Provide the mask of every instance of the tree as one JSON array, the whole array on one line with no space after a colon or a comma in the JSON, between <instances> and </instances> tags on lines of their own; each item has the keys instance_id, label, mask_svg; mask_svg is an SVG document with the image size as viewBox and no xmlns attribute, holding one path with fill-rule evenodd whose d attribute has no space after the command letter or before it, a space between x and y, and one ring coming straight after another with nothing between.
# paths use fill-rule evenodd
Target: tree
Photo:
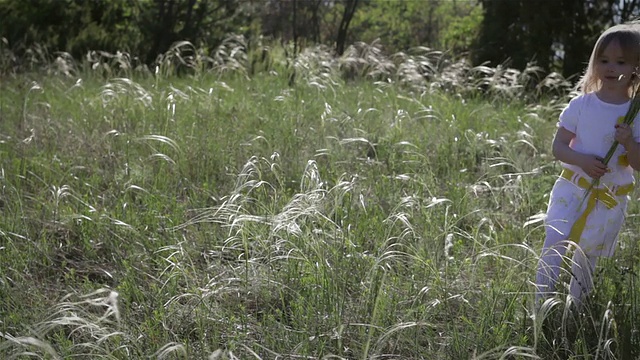
<instances>
[{"instance_id":1,"label":"tree","mask_svg":"<svg viewBox=\"0 0 640 360\"><path fill-rule=\"evenodd\" d=\"M525 25L522 18L520 9L522 1L518 0L481 0L484 20L480 29L480 33L474 46L473 57L474 64L482 64L486 62L494 66L504 62L509 59L514 66L521 67L529 61L524 53L524 44L523 39L525 35Z\"/></svg>"},{"instance_id":2,"label":"tree","mask_svg":"<svg viewBox=\"0 0 640 360\"><path fill-rule=\"evenodd\" d=\"M460 54L468 52L482 20L482 8L476 1L452 1L424 0L403 1L369 0L362 3L350 26L350 33L352 38L369 43L378 40L390 52L405 51L410 48L418 46L426 46L434 49L450 51L456 54Z\"/></svg>"},{"instance_id":3,"label":"tree","mask_svg":"<svg viewBox=\"0 0 640 360\"><path fill-rule=\"evenodd\" d=\"M480 5L476 3L468 1L456 3L455 0L450 2L440 2L435 12L435 16L441 20L435 30L437 31L435 41L437 41L438 47L455 55L468 55L481 23L482 23L482 9Z\"/></svg>"},{"instance_id":4,"label":"tree","mask_svg":"<svg viewBox=\"0 0 640 360\"><path fill-rule=\"evenodd\" d=\"M640 8L640 0L480 0L483 8L483 19L479 35L473 49L473 63L478 64L487 62L494 66L508 61L511 67L523 69L532 62L548 71L558 71L569 77L581 73L590 54L592 46L601 32L611 25L629 20L638 15Z\"/></svg>"},{"instance_id":5,"label":"tree","mask_svg":"<svg viewBox=\"0 0 640 360\"><path fill-rule=\"evenodd\" d=\"M77 58L86 54L87 50L94 49L114 52L118 50L133 50L132 45L141 41L141 35L137 26L137 22L141 9L137 1L129 0L95 1L71 0L31 0L27 1L17 0L0 0L0 36L6 38L13 50L19 54L37 44L42 48L54 51L65 51Z\"/></svg>"},{"instance_id":6,"label":"tree","mask_svg":"<svg viewBox=\"0 0 640 360\"><path fill-rule=\"evenodd\" d=\"M240 26L240 21L236 22L240 8L238 0L155 0L151 2L148 0L144 2L146 6L145 16L141 24L145 38L149 41L150 46L145 49L147 63L154 61L157 55L167 51L172 44L177 41L188 41L198 47L209 46L218 42L229 33L236 31Z\"/></svg>"},{"instance_id":7,"label":"tree","mask_svg":"<svg viewBox=\"0 0 640 360\"><path fill-rule=\"evenodd\" d=\"M262 3L259 16L261 21L261 27L262 35L268 36L274 38L279 38L286 42L299 38L310 40L315 43L320 43L323 39L321 35L321 20L328 7L323 0L267 0Z\"/></svg>"},{"instance_id":8,"label":"tree","mask_svg":"<svg viewBox=\"0 0 640 360\"><path fill-rule=\"evenodd\" d=\"M197 47L211 48L220 43L229 33L241 31L248 22L246 16L242 15L243 4L242 0L32 0L0 0L0 37L6 38L13 51L19 55L27 48L37 45L50 51L67 51L76 59L81 57L91 50L99 50L114 53L119 50L131 52L138 55L148 63L152 63L158 55L166 52L175 41L187 40Z\"/></svg>"},{"instance_id":9,"label":"tree","mask_svg":"<svg viewBox=\"0 0 640 360\"><path fill-rule=\"evenodd\" d=\"M345 0L344 9L340 24L338 30L336 41L336 53L341 56L344 53L347 36L349 25L356 11L358 0Z\"/></svg>"}]
</instances>

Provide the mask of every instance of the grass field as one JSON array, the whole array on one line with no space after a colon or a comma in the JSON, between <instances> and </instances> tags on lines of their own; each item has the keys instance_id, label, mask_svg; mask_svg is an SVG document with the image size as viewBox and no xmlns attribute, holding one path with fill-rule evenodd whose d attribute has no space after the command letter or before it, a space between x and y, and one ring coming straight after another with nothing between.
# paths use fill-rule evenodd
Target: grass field
<instances>
[{"instance_id":1,"label":"grass field","mask_svg":"<svg viewBox=\"0 0 640 360\"><path fill-rule=\"evenodd\" d=\"M268 48L248 53L232 41L212 57L181 56L180 47L166 54L157 70L135 70L127 57L113 56L77 64L62 56L40 65L36 71L5 74L0 80L0 357L10 359L492 359L634 359L640 356L640 303L636 281L638 202L632 201L615 258L600 262L594 292L583 317L569 313L562 295L547 303L539 315L532 314L532 279L543 239L542 221L548 193L560 170L549 152L558 112L567 100L566 85L560 78L535 79L536 73L485 67L471 68L426 48L386 57L376 47L358 44L336 60L321 47L308 50L288 62Z\"/></svg>"}]
</instances>

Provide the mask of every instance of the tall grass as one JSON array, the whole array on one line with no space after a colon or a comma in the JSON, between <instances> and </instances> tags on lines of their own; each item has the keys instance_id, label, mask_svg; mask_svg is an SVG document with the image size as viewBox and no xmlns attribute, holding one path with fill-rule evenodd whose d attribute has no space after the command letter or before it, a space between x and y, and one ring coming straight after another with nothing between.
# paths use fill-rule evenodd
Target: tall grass
<instances>
[{"instance_id":1,"label":"tall grass","mask_svg":"<svg viewBox=\"0 0 640 360\"><path fill-rule=\"evenodd\" d=\"M424 48L386 56L376 44L355 44L339 59L322 47L306 49L293 60L279 47L257 43L251 49L242 38L234 37L207 55L185 42L159 57L156 68L141 67L129 54L92 53L80 63L61 54L47 55L30 72L5 72L0 99L0 352L4 358L158 358L261 359L290 358L367 359L371 358L488 359L633 358L638 355L638 312L635 282L637 207L633 202L617 258L601 263L596 287L585 316L575 316L561 294L534 314L531 281L542 242L541 216L558 170L548 151L559 109L566 100L567 82L556 75L540 78L535 67L522 71L506 68L470 67L462 60Z\"/></svg>"}]
</instances>

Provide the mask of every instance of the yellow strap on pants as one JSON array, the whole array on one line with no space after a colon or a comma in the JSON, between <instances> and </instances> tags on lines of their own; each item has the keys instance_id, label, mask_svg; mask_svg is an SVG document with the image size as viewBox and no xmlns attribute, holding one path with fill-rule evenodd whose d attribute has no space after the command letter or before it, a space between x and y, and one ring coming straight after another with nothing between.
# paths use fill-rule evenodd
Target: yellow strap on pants
<instances>
[{"instance_id":1,"label":"yellow strap on pants","mask_svg":"<svg viewBox=\"0 0 640 360\"><path fill-rule=\"evenodd\" d=\"M591 189L587 199L587 205L584 211L576 221L572 227L568 239L577 243L578 243L584 230L588 216L594 210L597 201L601 201L610 210L619 204L615 196L621 196L629 194L633 190L634 184L632 183L615 187L613 190L605 187L601 188L591 187L591 183L586 179L574 171L564 168L560 176L573 183L579 187L586 190Z\"/></svg>"}]
</instances>

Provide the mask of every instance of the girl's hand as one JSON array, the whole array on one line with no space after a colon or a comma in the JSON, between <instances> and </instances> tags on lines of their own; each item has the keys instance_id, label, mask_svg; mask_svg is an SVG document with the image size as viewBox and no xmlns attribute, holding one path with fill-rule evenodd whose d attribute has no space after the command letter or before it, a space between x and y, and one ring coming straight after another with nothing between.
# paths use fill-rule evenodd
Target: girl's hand
<instances>
[{"instance_id":1,"label":"girl's hand","mask_svg":"<svg viewBox=\"0 0 640 360\"><path fill-rule=\"evenodd\" d=\"M603 163L603 159L599 157L591 155L585 155L580 165L579 165L586 174L592 178L597 180L605 174L608 170L607 166Z\"/></svg>"},{"instance_id":2,"label":"girl's hand","mask_svg":"<svg viewBox=\"0 0 640 360\"><path fill-rule=\"evenodd\" d=\"M627 124L615 124L615 140L617 141L626 148L628 148L628 145L635 141L633 138L631 127Z\"/></svg>"}]
</instances>

